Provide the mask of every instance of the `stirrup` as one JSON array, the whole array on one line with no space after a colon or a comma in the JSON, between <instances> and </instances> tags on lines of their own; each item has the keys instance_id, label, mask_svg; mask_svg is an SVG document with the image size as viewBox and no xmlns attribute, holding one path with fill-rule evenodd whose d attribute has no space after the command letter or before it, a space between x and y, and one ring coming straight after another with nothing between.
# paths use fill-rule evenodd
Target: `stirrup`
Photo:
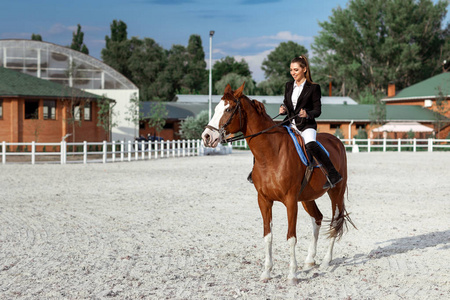
<instances>
[{"instance_id":1,"label":"stirrup","mask_svg":"<svg viewBox=\"0 0 450 300\"><path fill-rule=\"evenodd\" d=\"M323 189L331 189L335 187L341 180L342 182L343 177L339 175L339 178L336 182L332 183L328 176L326 176L327 180L328 181L324 184Z\"/></svg>"}]
</instances>

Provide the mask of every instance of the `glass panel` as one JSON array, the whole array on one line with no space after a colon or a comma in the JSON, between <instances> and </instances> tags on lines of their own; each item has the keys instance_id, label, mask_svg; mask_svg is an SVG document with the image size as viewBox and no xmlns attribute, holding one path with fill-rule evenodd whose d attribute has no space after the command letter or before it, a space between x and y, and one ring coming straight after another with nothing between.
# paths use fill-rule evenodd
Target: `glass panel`
<instances>
[{"instance_id":1,"label":"glass panel","mask_svg":"<svg viewBox=\"0 0 450 300\"><path fill-rule=\"evenodd\" d=\"M79 106L75 106L74 109L73 113L74 119L74 120L79 121L80 121L81 118L80 113L80 108Z\"/></svg>"},{"instance_id":2,"label":"glass panel","mask_svg":"<svg viewBox=\"0 0 450 300\"><path fill-rule=\"evenodd\" d=\"M66 69L66 71L69 67L69 58L67 55L53 52L51 52L49 59L49 68Z\"/></svg>"},{"instance_id":3,"label":"glass panel","mask_svg":"<svg viewBox=\"0 0 450 300\"><path fill-rule=\"evenodd\" d=\"M44 112L44 119L55 119L56 117L56 101L54 100L44 100L44 108L43 106Z\"/></svg>"},{"instance_id":4,"label":"glass panel","mask_svg":"<svg viewBox=\"0 0 450 300\"><path fill-rule=\"evenodd\" d=\"M7 67L10 68L23 68L24 64L24 62L22 58L7 58Z\"/></svg>"},{"instance_id":5,"label":"glass panel","mask_svg":"<svg viewBox=\"0 0 450 300\"><path fill-rule=\"evenodd\" d=\"M39 109L39 101L37 100L26 100L25 103L25 119L38 119L39 117L38 111Z\"/></svg>"},{"instance_id":6,"label":"glass panel","mask_svg":"<svg viewBox=\"0 0 450 300\"><path fill-rule=\"evenodd\" d=\"M91 110L92 104L91 102L87 102L86 104L85 102L84 111L84 120L89 121L91 120Z\"/></svg>"}]
</instances>

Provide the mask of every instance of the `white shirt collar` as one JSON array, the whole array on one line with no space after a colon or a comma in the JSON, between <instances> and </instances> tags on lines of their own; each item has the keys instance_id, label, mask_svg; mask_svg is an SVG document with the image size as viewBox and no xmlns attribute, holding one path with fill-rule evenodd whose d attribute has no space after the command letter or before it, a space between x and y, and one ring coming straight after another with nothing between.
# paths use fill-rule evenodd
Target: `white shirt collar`
<instances>
[{"instance_id":1,"label":"white shirt collar","mask_svg":"<svg viewBox=\"0 0 450 300\"><path fill-rule=\"evenodd\" d=\"M294 81L294 88L297 87L303 87L305 85L306 81L306 79L304 82L299 85L298 85L296 81Z\"/></svg>"}]
</instances>

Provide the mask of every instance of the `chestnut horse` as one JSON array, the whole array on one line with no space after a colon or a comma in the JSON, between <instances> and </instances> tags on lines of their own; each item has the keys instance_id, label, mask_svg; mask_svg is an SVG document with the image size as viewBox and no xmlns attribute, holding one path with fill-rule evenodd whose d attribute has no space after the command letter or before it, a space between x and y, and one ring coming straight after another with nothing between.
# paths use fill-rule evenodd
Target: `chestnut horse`
<instances>
[{"instance_id":1,"label":"chestnut horse","mask_svg":"<svg viewBox=\"0 0 450 300\"><path fill-rule=\"evenodd\" d=\"M244 84L234 92L228 84L222 99L216 107L214 115L201 136L206 147L215 147L221 142L225 141L225 135L241 132L246 136L254 135L246 138L248 145L255 158L252 177L258 196L258 202L263 220L265 247L265 267L260 279L265 281L271 278L272 262L272 207L275 200L283 203L287 210L288 223L287 240L290 246L290 262L288 279L293 282L297 282L297 263L295 255L297 214L299 201L311 218L313 227L312 241L309 246L308 254L304 263L304 269L311 269L315 264L315 258L318 238L323 216L316 204L315 200L327 192L331 200L332 210L332 217L328 234L330 239L329 247L323 260L321 266L328 266L332 259L332 253L335 240L342 236L347 220L353 225L346 211L344 203L344 197L347 181L347 165L345 148L339 139L330 134L322 133L317 134L317 139L327 150L334 165L343 178L333 189L324 190L323 186L326 181L326 177L319 168L315 168L309 182L300 194L301 184L307 167L300 160L293 142L286 129L282 126L274 127L275 123L266 112L263 104L256 100L251 100L243 94Z\"/></svg>"}]
</instances>

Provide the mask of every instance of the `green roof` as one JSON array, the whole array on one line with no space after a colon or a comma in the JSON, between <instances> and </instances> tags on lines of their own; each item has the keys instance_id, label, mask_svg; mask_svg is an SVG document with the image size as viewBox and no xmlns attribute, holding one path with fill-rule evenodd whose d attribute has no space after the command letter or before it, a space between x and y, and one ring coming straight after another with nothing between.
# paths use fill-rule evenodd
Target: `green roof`
<instances>
[{"instance_id":1,"label":"green roof","mask_svg":"<svg viewBox=\"0 0 450 300\"><path fill-rule=\"evenodd\" d=\"M101 96L86 92L79 89L73 88L25 74L18 71L11 70L6 68L0 67L0 97L5 97L12 96L16 97L21 96L26 97L71 98L71 97L97 99L103 98Z\"/></svg>"},{"instance_id":2,"label":"green roof","mask_svg":"<svg viewBox=\"0 0 450 300\"><path fill-rule=\"evenodd\" d=\"M322 115L316 120L319 122L348 122L352 121L359 122L370 122L370 116L376 105L356 105L334 104L324 104L322 107ZM408 105L386 105L386 121L407 121L430 122L434 122L435 118L433 112L420 106ZM208 103L189 103L163 102L168 112L167 119L184 119L190 116L194 117L202 111L210 109ZM278 114L280 104L265 104L266 110L269 116L274 117ZM150 114L151 108L158 102L142 102L142 107L141 111L145 116ZM283 120L285 116L280 116L275 120ZM213 103L212 106L213 113L217 103Z\"/></svg>"},{"instance_id":3,"label":"green roof","mask_svg":"<svg viewBox=\"0 0 450 300\"><path fill-rule=\"evenodd\" d=\"M432 77L403 89L396 96L382 99L384 101L389 101L408 100L415 99L436 98L441 90L444 95L448 97L450 96L450 73L446 72Z\"/></svg>"}]
</instances>

